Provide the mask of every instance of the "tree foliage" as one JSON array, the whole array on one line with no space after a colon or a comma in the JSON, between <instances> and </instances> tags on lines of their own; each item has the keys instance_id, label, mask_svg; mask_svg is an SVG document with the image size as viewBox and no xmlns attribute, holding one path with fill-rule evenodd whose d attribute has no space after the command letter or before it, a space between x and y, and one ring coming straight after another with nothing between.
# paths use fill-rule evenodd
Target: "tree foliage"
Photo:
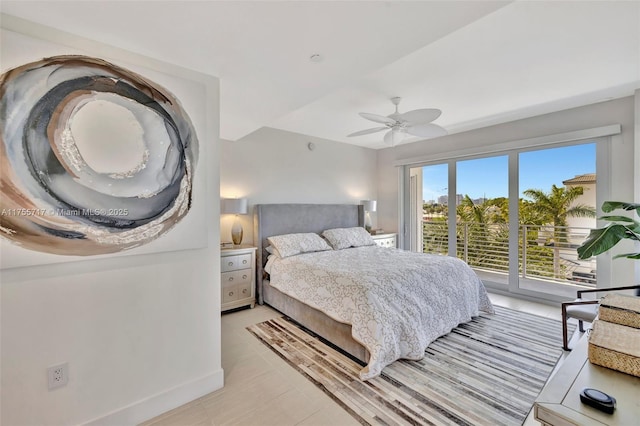
<instances>
[{"instance_id":1,"label":"tree foliage","mask_svg":"<svg viewBox=\"0 0 640 426\"><path fill-rule=\"evenodd\" d=\"M591 230L590 234L583 244L577 248L579 259L587 259L591 257L605 252L611 249L621 241L627 239L640 242L640 223L633 219L625 216L613 215L606 215L599 219L611 222L602 228ZM602 209L604 213L609 213L615 210L635 211L640 217L640 204L612 201L608 201L603 204ZM615 258L628 258L636 260L640 260L640 252L635 252L620 254L613 257Z\"/></svg>"},{"instance_id":2,"label":"tree foliage","mask_svg":"<svg viewBox=\"0 0 640 426\"><path fill-rule=\"evenodd\" d=\"M596 217L594 207L575 203L584 190L582 187L558 187L554 184L549 192L538 189L529 189L523 192L526 197L518 200L519 225L531 225L520 237L521 241L526 234L526 242L520 241L519 249L527 248L527 270L535 270L539 276L560 277L566 272L560 258L560 248L566 240L566 227L568 223L568 217ZM509 199L505 197L486 199L476 203L466 194L456 207L457 223L456 232L458 256L465 259L471 266L508 271L508 252L504 249L508 246L509 236ZM423 226L423 240L425 252L446 254L448 250L448 228L447 224L448 206L439 204L424 204L424 213L431 217ZM553 233L542 245L539 238L540 230L546 225L553 228ZM634 228L637 233L640 228Z\"/></svg>"},{"instance_id":3,"label":"tree foliage","mask_svg":"<svg viewBox=\"0 0 640 426\"><path fill-rule=\"evenodd\" d=\"M595 208L582 204L573 204L576 199L583 194L584 190L581 186L567 188L565 187L557 187L554 183L549 194L539 189L527 189L522 193L530 198L534 201L528 205L532 212L538 215L541 220L548 224L558 227L563 226L567 226L567 217L596 217Z\"/></svg>"}]
</instances>

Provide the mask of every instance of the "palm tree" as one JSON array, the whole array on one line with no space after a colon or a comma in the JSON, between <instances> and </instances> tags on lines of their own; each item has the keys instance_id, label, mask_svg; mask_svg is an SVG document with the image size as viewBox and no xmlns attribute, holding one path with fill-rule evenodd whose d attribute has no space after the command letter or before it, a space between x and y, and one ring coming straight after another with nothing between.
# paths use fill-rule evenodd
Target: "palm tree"
<instances>
[{"instance_id":1,"label":"palm tree","mask_svg":"<svg viewBox=\"0 0 640 426\"><path fill-rule=\"evenodd\" d=\"M557 226L567 226L567 216L580 217L596 217L595 208L587 205L581 204L572 205L577 198L582 195L584 191L583 187L578 186L569 188L563 187L558 187L554 184L551 189L550 194L538 189L528 189L522 193L535 201L531 208L545 219L547 223Z\"/></svg>"},{"instance_id":2,"label":"palm tree","mask_svg":"<svg viewBox=\"0 0 640 426\"><path fill-rule=\"evenodd\" d=\"M460 217L462 221L466 222L484 224L487 222L487 212L485 204L486 204L486 200L482 205L476 205L470 197L469 195L465 195L461 200L458 206L457 211L457 215Z\"/></svg>"},{"instance_id":3,"label":"palm tree","mask_svg":"<svg viewBox=\"0 0 640 426\"><path fill-rule=\"evenodd\" d=\"M559 260L559 243L567 241L565 236L560 229L567 226L567 217L596 217L595 208L582 204L574 204L574 201L583 194L583 187L558 187L554 184L551 189L550 194L538 189L528 189L522 193L534 201L529 207L544 220L544 223L553 225L554 273L558 276L560 275Z\"/></svg>"},{"instance_id":4,"label":"palm tree","mask_svg":"<svg viewBox=\"0 0 640 426\"><path fill-rule=\"evenodd\" d=\"M461 200L456 212L460 222L465 225L459 229L466 235L459 235L459 239L466 242L466 254L464 259L475 266L482 266L487 263L491 264L495 263L495 258L494 251L490 248L496 245L503 245L502 239L497 238L499 233L503 228L499 224L504 223L501 219L501 210L499 206L499 201L489 200L485 200L480 204L475 204L469 195L465 195Z\"/></svg>"}]
</instances>

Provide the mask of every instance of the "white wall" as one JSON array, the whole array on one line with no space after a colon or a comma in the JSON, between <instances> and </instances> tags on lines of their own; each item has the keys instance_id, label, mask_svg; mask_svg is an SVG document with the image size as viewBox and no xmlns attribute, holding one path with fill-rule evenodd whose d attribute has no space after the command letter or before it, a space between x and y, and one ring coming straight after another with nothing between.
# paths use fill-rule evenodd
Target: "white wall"
<instances>
[{"instance_id":1,"label":"white wall","mask_svg":"<svg viewBox=\"0 0 640 426\"><path fill-rule=\"evenodd\" d=\"M194 209L201 209L209 219L202 231L207 237L207 248L124 256L27 267L4 269L1 274L1 423L5 425L52 425L88 423L128 425L138 423L219 388L223 385L220 342L219 221L219 148L218 137L219 95L217 79L27 22L2 15L2 25L4 29L28 35L35 40L68 47L71 52L82 51L88 54L169 74L201 86L200 104L202 119L194 121L201 145L197 174L200 178L199 192L209 196L194 198ZM70 366L68 386L51 391L47 390L47 367L65 362Z\"/></svg>"},{"instance_id":2,"label":"white wall","mask_svg":"<svg viewBox=\"0 0 640 426\"><path fill-rule=\"evenodd\" d=\"M619 99L553 113L424 141L399 146L378 151L378 201L378 219L381 226L395 230L398 226L398 168L393 164L402 160L419 158L427 162L429 157L459 150L476 150L478 154L492 145L615 124L622 124L622 134L612 137L610 156L610 199L633 200L634 191L634 97ZM611 278L612 283L628 283L633 275L631 262L614 261L612 265L614 269Z\"/></svg>"},{"instance_id":3,"label":"white wall","mask_svg":"<svg viewBox=\"0 0 640 426\"><path fill-rule=\"evenodd\" d=\"M221 159L221 186L220 195L225 198L248 197L249 214L240 218L244 231L243 243L253 243L253 229L252 208L255 204L278 203L350 203L359 204L361 199L377 199L376 150L359 147L270 128L263 128L236 142L223 141ZM230 230L234 216L224 214L221 220L221 239L231 241ZM314 150L307 149L309 141L316 145ZM371 219L376 226L376 217L374 212Z\"/></svg>"}]
</instances>

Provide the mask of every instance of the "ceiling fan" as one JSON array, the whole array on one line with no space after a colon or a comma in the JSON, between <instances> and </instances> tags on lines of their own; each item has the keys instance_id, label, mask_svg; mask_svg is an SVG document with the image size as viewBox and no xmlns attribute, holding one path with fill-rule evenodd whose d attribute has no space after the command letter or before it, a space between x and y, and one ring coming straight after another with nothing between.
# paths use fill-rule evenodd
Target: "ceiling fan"
<instances>
[{"instance_id":1,"label":"ceiling fan","mask_svg":"<svg viewBox=\"0 0 640 426\"><path fill-rule=\"evenodd\" d=\"M405 138L406 134L423 138L431 138L446 135L447 131L443 128L431 122L438 118L441 114L440 109L418 109L399 114L398 107L401 97L395 97L390 100L395 106L395 112L387 116L369 113L358 113L361 117L384 125L384 127L378 127L363 130L349 134L347 137L352 137L365 135L382 131L388 130L384 137L384 141L386 145L394 146Z\"/></svg>"}]
</instances>

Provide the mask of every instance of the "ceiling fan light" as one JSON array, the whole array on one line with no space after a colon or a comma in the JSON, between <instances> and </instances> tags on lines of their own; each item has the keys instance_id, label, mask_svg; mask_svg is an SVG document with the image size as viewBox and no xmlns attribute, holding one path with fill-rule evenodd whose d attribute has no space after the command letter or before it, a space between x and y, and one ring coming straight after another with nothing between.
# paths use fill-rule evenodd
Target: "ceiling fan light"
<instances>
[{"instance_id":1,"label":"ceiling fan light","mask_svg":"<svg viewBox=\"0 0 640 426\"><path fill-rule=\"evenodd\" d=\"M405 135L405 133L401 131L397 130L391 130L385 134L384 139L384 143L389 146L392 147L396 146L399 143L404 139Z\"/></svg>"},{"instance_id":2,"label":"ceiling fan light","mask_svg":"<svg viewBox=\"0 0 640 426\"><path fill-rule=\"evenodd\" d=\"M387 128L391 129L385 135L383 140L386 145L393 147L404 140L407 133L410 135L425 138L432 138L446 135L447 131L443 128L430 122L439 117L441 113L440 109L430 108L417 109L403 113L399 113L398 108L401 98L397 97L390 99L395 106L395 112L385 117L382 115L362 112L358 114L365 119L386 125L382 127L367 129L349 134L348 137L365 135L385 130Z\"/></svg>"}]
</instances>

